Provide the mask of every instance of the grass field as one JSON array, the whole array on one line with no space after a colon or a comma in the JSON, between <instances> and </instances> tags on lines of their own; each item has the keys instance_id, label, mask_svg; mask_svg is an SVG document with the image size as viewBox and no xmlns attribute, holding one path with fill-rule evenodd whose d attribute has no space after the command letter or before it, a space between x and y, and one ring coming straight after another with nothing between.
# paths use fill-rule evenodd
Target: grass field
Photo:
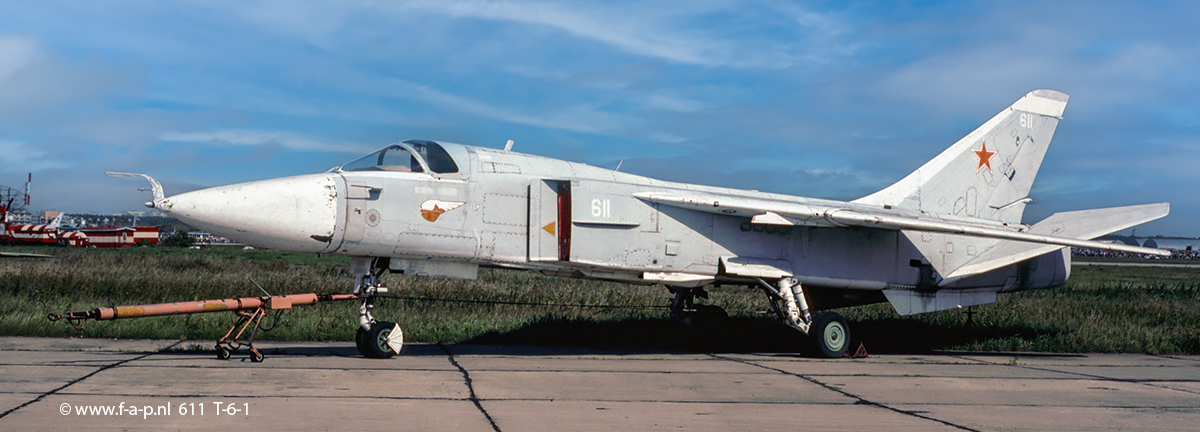
<instances>
[{"instance_id":1,"label":"grass field","mask_svg":"<svg viewBox=\"0 0 1200 432\"><path fill-rule=\"evenodd\" d=\"M376 317L401 323L408 341L516 344L613 346L726 351L792 351L798 348L796 333L777 323L761 293L741 287L713 288L709 303L727 308L732 318L726 327L706 332L691 331L668 319L669 294L661 287L644 287L577 279L554 278L531 272L482 268L478 281L468 281L388 275L383 278L392 291L375 308ZM50 323L46 314L90 310L98 307L262 295L251 279L273 294L351 291L347 257L221 247L194 250L159 247L104 250L2 246L2 251L52 254L52 259L0 259L0 335L77 336L96 338L158 338L195 340L207 343L221 336L236 319L230 312L96 322L79 331L64 322ZM879 304L838 310L850 320L854 338L863 341L871 352L917 352L939 349L1063 352L1200 353L1200 269L1096 266L1075 266L1069 284L1055 289L1001 295L996 304L976 307L972 326L962 310L899 318L888 304ZM341 302L291 310L266 318L260 340L352 340L357 322L357 303ZM494 302L537 303L533 305L498 304Z\"/></svg>"}]
</instances>

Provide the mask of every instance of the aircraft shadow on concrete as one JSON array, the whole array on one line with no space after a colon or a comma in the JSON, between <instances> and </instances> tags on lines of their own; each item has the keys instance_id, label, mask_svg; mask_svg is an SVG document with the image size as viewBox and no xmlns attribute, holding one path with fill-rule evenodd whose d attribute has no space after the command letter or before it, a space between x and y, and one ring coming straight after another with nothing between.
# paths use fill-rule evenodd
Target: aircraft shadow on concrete
<instances>
[{"instance_id":1,"label":"aircraft shadow on concrete","mask_svg":"<svg viewBox=\"0 0 1200 432\"><path fill-rule=\"evenodd\" d=\"M725 322L701 327L687 327L671 319L635 319L595 322L559 319L542 320L508 332L492 332L467 340L465 344L490 345L512 345L620 349L629 349L671 352L746 352L807 353L809 340L795 331L769 319L734 317ZM915 320L890 318L850 323L852 352L862 343L869 353L923 353L948 349L979 341L1014 338L1029 340L1057 334L1060 330L1019 326L938 325Z\"/></svg>"},{"instance_id":2,"label":"aircraft shadow on concrete","mask_svg":"<svg viewBox=\"0 0 1200 432\"><path fill-rule=\"evenodd\" d=\"M601 353L653 353L676 354L701 352L714 353L748 353L809 354L808 339L771 319L734 317L723 323L689 327L670 319L632 319L605 321L585 321L565 319L544 319L510 331L486 333L459 344L448 345L454 354L555 355ZM870 354L915 354L945 350L979 341L1014 338L1029 340L1057 334L1060 330L1019 326L940 325L909 319L887 318L883 319L850 322L852 353L862 343ZM361 357L354 345L329 344L274 346L272 341L263 341L258 345L265 355ZM446 352L437 344L407 344L402 356L444 356ZM183 354L212 347L194 345L168 351Z\"/></svg>"}]
</instances>

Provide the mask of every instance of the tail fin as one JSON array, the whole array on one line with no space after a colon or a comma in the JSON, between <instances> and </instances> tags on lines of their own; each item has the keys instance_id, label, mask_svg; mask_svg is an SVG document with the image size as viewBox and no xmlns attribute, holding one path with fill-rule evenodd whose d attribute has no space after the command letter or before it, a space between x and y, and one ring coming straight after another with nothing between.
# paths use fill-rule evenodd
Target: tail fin
<instances>
[{"instance_id":1,"label":"tail fin","mask_svg":"<svg viewBox=\"0 0 1200 432\"><path fill-rule=\"evenodd\" d=\"M1034 90L915 171L891 186L853 202L885 206L889 206L938 215L952 215L981 218L1008 223L1020 223L1030 190L1069 96L1053 90Z\"/></svg>"},{"instance_id":2,"label":"tail fin","mask_svg":"<svg viewBox=\"0 0 1200 432\"><path fill-rule=\"evenodd\" d=\"M47 228L52 229L57 229L61 227L62 220L64 215L63 213L59 213L54 219L47 224Z\"/></svg>"}]
</instances>

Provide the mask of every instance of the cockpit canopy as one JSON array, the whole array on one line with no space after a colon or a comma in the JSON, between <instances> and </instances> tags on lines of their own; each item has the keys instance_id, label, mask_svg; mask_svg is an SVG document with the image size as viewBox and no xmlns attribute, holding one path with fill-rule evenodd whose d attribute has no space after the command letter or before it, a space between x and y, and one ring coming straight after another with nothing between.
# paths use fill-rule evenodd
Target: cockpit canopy
<instances>
[{"instance_id":1,"label":"cockpit canopy","mask_svg":"<svg viewBox=\"0 0 1200 432\"><path fill-rule=\"evenodd\" d=\"M410 140L402 143L391 145L359 158L340 166L336 171L381 171L422 173L427 170L440 174L458 173L459 169L454 160L442 146L432 141L418 140Z\"/></svg>"}]
</instances>

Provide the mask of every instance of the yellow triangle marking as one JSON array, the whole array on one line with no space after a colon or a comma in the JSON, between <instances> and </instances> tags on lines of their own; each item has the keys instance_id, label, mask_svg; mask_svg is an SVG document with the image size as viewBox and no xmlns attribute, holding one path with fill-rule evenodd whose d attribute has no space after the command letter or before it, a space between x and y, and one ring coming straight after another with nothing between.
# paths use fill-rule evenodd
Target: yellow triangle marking
<instances>
[{"instance_id":1,"label":"yellow triangle marking","mask_svg":"<svg viewBox=\"0 0 1200 432\"><path fill-rule=\"evenodd\" d=\"M551 223L541 228L545 231L552 235L556 235L556 222L551 222Z\"/></svg>"}]
</instances>

